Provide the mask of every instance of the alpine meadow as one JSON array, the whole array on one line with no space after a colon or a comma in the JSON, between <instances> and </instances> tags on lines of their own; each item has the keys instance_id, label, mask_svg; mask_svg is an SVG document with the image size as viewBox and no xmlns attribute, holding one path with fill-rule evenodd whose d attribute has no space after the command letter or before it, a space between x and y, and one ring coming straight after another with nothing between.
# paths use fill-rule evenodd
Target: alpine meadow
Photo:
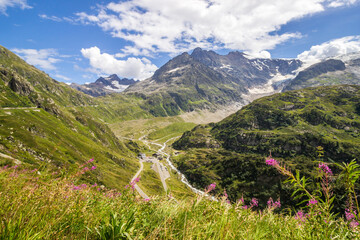
<instances>
[{"instance_id":1,"label":"alpine meadow","mask_svg":"<svg viewBox=\"0 0 360 240\"><path fill-rule=\"evenodd\" d=\"M233 0L137 0L71 1L1 0L0 8L0 130L0 240L75 239L214 239L222 240L243 239L360 239L360 27L360 0L348 0L239 1Z\"/></svg>"}]
</instances>

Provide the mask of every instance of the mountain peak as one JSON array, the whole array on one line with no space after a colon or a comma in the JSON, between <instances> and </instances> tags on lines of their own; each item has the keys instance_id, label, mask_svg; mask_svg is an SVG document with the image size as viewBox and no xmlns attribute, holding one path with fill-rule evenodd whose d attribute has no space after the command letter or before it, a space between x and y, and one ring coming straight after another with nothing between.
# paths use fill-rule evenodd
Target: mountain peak
<instances>
[{"instance_id":1,"label":"mountain peak","mask_svg":"<svg viewBox=\"0 0 360 240\"><path fill-rule=\"evenodd\" d=\"M205 50L201 49L203 48L197 47L193 50L192 54L196 53L195 54L198 52L201 52Z\"/></svg>"}]
</instances>

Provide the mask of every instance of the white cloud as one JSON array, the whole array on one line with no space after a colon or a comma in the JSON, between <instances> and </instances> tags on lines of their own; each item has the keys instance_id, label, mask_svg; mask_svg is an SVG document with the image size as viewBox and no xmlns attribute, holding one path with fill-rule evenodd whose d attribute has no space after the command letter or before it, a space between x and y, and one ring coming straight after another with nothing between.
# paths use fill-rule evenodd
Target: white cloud
<instances>
[{"instance_id":1,"label":"white cloud","mask_svg":"<svg viewBox=\"0 0 360 240\"><path fill-rule=\"evenodd\" d=\"M66 81L70 81L71 79L65 76L59 74L55 74L54 76L59 79L65 80Z\"/></svg>"},{"instance_id":2,"label":"white cloud","mask_svg":"<svg viewBox=\"0 0 360 240\"><path fill-rule=\"evenodd\" d=\"M316 62L322 59L350 53L355 52L360 52L360 35L358 36L349 36L333 40L317 45L311 47L310 50L304 52L298 55L299 59L305 62Z\"/></svg>"},{"instance_id":3,"label":"white cloud","mask_svg":"<svg viewBox=\"0 0 360 240\"><path fill-rule=\"evenodd\" d=\"M335 7L348 6L356 3L357 2L359 1L357 0L328 0L328 7Z\"/></svg>"},{"instance_id":4,"label":"white cloud","mask_svg":"<svg viewBox=\"0 0 360 240\"><path fill-rule=\"evenodd\" d=\"M49 16L45 14L40 14L39 16L40 18L54 21L59 22L63 21L62 19L56 16Z\"/></svg>"},{"instance_id":5,"label":"white cloud","mask_svg":"<svg viewBox=\"0 0 360 240\"><path fill-rule=\"evenodd\" d=\"M55 49L42 49L38 50L34 49L19 49L16 48L11 50L21 57L28 63L39 67L46 70L55 70L56 68L54 64L62 60L56 57L60 56L59 55Z\"/></svg>"},{"instance_id":6,"label":"white cloud","mask_svg":"<svg viewBox=\"0 0 360 240\"><path fill-rule=\"evenodd\" d=\"M6 9L9 7L20 7L22 9L33 8L27 4L27 0L0 0L0 13L7 15L6 14Z\"/></svg>"},{"instance_id":7,"label":"white cloud","mask_svg":"<svg viewBox=\"0 0 360 240\"><path fill-rule=\"evenodd\" d=\"M68 17L61 17L53 16L49 16L45 14L39 14L38 16L43 19L49 20L57 22L65 22L63 21L67 22L74 23L74 20Z\"/></svg>"},{"instance_id":8,"label":"white cloud","mask_svg":"<svg viewBox=\"0 0 360 240\"><path fill-rule=\"evenodd\" d=\"M215 50L221 48L235 49L247 51L255 55L265 50L273 49L277 45L290 39L302 37L300 33L292 32L280 34L276 33L283 25L293 20L324 11L327 7L342 3L347 5L355 3L356 0L294 0L290 1L278 0L244 0L240 1L228 0L130 0L116 3L112 2L105 6L99 6L97 14L77 13L78 21L87 24L96 24L114 37L123 39L131 43L123 48L119 56L134 55L141 55L150 56L154 53L163 52L174 54L192 49L196 47L211 48Z\"/></svg>"},{"instance_id":9,"label":"white cloud","mask_svg":"<svg viewBox=\"0 0 360 240\"><path fill-rule=\"evenodd\" d=\"M85 58L89 59L92 70L98 74L105 74L109 75L112 74L116 74L120 76L120 77L133 78L142 80L146 78L151 77L154 72L157 68L154 64L151 63L148 59L144 58L137 58L131 57L126 60L121 60L114 58L116 57L107 53L101 53L100 49L97 46L85 49L81 49L81 53Z\"/></svg>"}]
</instances>

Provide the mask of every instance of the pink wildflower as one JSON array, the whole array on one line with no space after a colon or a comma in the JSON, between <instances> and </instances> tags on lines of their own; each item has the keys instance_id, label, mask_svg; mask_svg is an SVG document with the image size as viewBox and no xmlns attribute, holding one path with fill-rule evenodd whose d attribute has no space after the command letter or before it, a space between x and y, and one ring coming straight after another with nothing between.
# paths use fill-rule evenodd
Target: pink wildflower
<instances>
[{"instance_id":1,"label":"pink wildflower","mask_svg":"<svg viewBox=\"0 0 360 240\"><path fill-rule=\"evenodd\" d=\"M257 207L258 205L258 200L256 198L252 198L250 205L251 209L253 207Z\"/></svg>"},{"instance_id":2,"label":"pink wildflower","mask_svg":"<svg viewBox=\"0 0 360 240\"><path fill-rule=\"evenodd\" d=\"M16 165L11 168L15 169L18 168L18 165Z\"/></svg>"},{"instance_id":3,"label":"pink wildflower","mask_svg":"<svg viewBox=\"0 0 360 240\"><path fill-rule=\"evenodd\" d=\"M90 163L94 161L93 157L92 159L88 160L87 164L88 163Z\"/></svg>"},{"instance_id":4,"label":"pink wildflower","mask_svg":"<svg viewBox=\"0 0 360 240\"><path fill-rule=\"evenodd\" d=\"M298 211L295 217L295 219L302 221L300 222L305 222L306 218L306 216L302 211Z\"/></svg>"},{"instance_id":5,"label":"pink wildflower","mask_svg":"<svg viewBox=\"0 0 360 240\"><path fill-rule=\"evenodd\" d=\"M243 197L239 199L238 202L240 204L245 204L244 198Z\"/></svg>"},{"instance_id":6,"label":"pink wildflower","mask_svg":"<svg viewBox=\"0 0 360 240\"><path fill-rule=\"evenodd\" d=\"M278 201L275 201L274 204L275 208L280 208L281 207L281 203L279 199Z\"/></svg>"},{"instance_id":7,"label":"pink wildflower","mask_svg":"<svg viewBox=\"0 0 360 240\"><path fill-rule=\"evenodd\" d=\"M96 187L97 185L97 183L95 183L90 187Z\"/></svg>"},{"instance_id":8,"label":"pink wildflower","mask_svg":"<svg viewBox=\"0 0 360 240\"><path fill-rule=\"evenodd\" d=\"M278 162L274 159L271 158L266 160L266 164L272 166L278 165Z\"/></svg>"},{"instance_id":9,"label":"pink wildflower","mask_svg":"<svg viewBox=\"0 0 360 240\"><path fill-rule=\"evenodd\" d=\"M322 172L326 174L333 175L332 171L326 163L319 163L319 166L318 167L320 172Z\"/></svg>"},{"instance_id":10,"label":"pink wildflower","mask_svg":"<svg viewBox=\"0 0 360 240\"><path fill-rule=\"evenodd\" d=\"M94 165L94 166L91 167L91 170L94 170L98 167Z\"/></svg>"},{"instance_id":11,"label":"pink wildflower","mask_svg":"<svg viewBox=\"0 0 360 240\"><path fill-rule=\"evenodd\" d=\"M226 199L228 198L228 193L227 195L226 189L224 189L224 193L223 194Z\"/></svg>"},{"instance_id":12,"label":"pink wildflower","mask_svg":"<svg viewBox=\"0 0 360 240\"><path fill-rule=\"evenodd\" d=\"M87 167L86 167L83 169L85 172L90 170L89 169L88 167Z\"/></svg>"},{"instance_id":13,"label":"pink wildflower","mask_svg":"<svg viewBox=\"0 0 360 240\"><path fill-rule=\"evenodd\" d=\"M348 225L352 228L354 228L358 226L360 224L356 221L355 220L351 221L352 222Z\"/></svg>"},{"instance_id":14,"label":"pink wildflower","mask_svg":"<svg viewBox=\"0 0 360 240\"><path fill-rule=\"evenodd\" d=\"M149 198L145 198L144 200L145 202L149 202L151 200Z\"/></svg>"},{"instance_id":15,"label":"pink wildflower","mask_svg":"<svg viewBox=\"0 0 360 240\"><path fill-rule=\"evenodd\" d=\"M313 199L311 199L311 201L310 199L307 205L308 206L315 205L319 202L317 200Z\"/></svg>"},{"instance_id":16,"label":"pink wildflower","mask_svg":"<svg viewBox=\"0 0 360 240\"><path fill-rule=\"evenodd\" d=\"M216 187L216 183L213 183L209 185L205 190L206 193L207 191L207 193L215 189Z\"/></svg>"}]
</instances>

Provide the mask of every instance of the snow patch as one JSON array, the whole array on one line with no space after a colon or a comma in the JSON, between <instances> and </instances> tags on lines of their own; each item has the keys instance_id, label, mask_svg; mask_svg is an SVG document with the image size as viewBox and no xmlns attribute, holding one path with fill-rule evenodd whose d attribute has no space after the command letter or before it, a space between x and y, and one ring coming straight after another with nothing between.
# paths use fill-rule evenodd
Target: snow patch
<instances>
[{"instance_id":1,"label":"snow patch","mask_svg":"<svg viewBox=\"0 0 360 240\"><path fill-rule=\"evenodd\" d=\"M249 95L258 94L268 94L276 92L272 85L275 83L289 79L291 79L295 77L296 76L291 74L285 75L283 75L279 73L273 77L264 85L259 87L255 87L248 90L249 91Z\"/></svg>"},{"instance_id":2,"label":"snow patch","mask_svg":"<svg viewBox=\"0 0 360 240\"><path fill-rule=\"evenodd\" d=\"M188 66L182 66L184 67L179 67L172 69L166 72L169 73L170 73L178 71L183 69L187 67Z\"/></svg>"}]
</instances>

